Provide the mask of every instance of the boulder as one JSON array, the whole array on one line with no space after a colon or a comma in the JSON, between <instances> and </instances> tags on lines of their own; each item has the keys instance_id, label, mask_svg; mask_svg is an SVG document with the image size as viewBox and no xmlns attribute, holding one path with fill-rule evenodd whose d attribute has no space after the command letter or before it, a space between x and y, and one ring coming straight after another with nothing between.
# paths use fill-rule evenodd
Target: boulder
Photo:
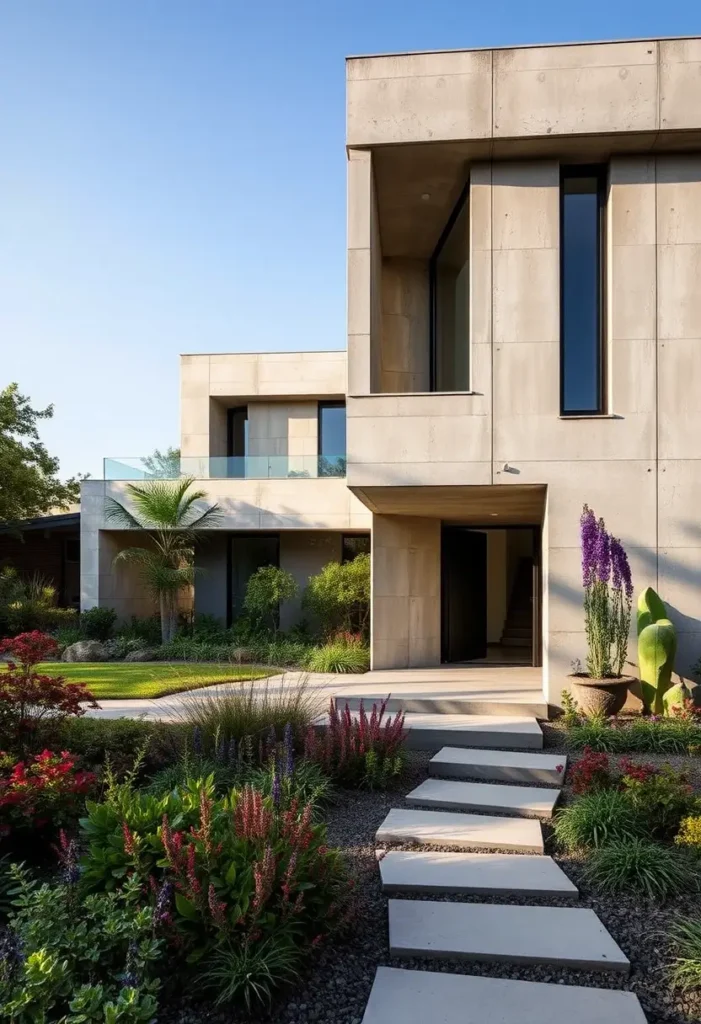
<instances>
[{"instance_id":1,"label":"boulder","mask_svg":"<svg viewBox=\"0 0 701 1024\"><path fill-rule=\"evenodd\" d=\"M139 649L128 652L125 656L123 661L128 662L143 662L154 661L157 652L152 649Z\"/></svg>"},{"instance_id":2,"label":"boulder","mask_svg":"<svg viewBox=\"0 0 701 1024\"><path fill-rule=\"evenodd\" d=\"M66 647L62 656L62 661L69 662L97 662L106 661L108 656L103 644L98 641L92 640L79 641Z\"/></svg>"}]
</instances>

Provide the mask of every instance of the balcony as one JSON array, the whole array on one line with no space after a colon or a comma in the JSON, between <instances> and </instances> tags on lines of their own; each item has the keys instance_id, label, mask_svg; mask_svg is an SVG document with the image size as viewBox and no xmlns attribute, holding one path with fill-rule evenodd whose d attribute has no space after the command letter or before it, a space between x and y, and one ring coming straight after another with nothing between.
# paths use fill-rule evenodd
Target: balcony
<instances>
[{"instance_id":1,"label":"balcony","mask_svg":"<svg viewBox=\"0 0 701 1024\"><path fill-rule=\"evenodd\" d=\"M104 479L114 481L141 481L190 477L198 479L244 479L248 480L346 478L346 459L345 455L264 455L221 457L194 456L156 460L151 457L104 458Z\"/></svg>"}]
</instances>

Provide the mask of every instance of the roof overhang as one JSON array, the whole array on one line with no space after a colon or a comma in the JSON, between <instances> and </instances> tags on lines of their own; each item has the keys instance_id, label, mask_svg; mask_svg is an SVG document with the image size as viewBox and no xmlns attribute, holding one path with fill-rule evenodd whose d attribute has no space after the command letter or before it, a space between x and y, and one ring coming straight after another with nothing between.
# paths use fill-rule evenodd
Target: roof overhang
<instances>
[{"instance_id":1,"label":"roof overhang","mask_svg":"<svg viewBox=\"0 0 701 1024\"><path fill-rule=\"evenodd\" d=\"M438 518L447 522L471 525L505 525L534 526L543 523L547 485L531 485L367 486L350 488L372 512L379 514Z\"/></svg>"}]
</instances>

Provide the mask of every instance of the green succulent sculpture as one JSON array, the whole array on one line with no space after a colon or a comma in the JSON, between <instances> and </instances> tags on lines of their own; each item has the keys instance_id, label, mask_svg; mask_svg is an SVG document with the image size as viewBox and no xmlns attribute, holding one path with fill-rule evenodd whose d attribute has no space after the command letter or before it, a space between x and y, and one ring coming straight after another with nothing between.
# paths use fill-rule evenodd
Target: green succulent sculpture
<instances>
[{"instance_id":1,"label":"green succulent sculpture","mask_svg":"<svg viewBox=\"0 0 701 1024\"><path fill-rule=\"evenodd\" d=\"M643 703L646 711L663 715L673 703L680 703L679 687L672 688L672 673L677 645L676 629L668 618L664 604L654 590L648 586L639 596L637 608L638 658Z\"/></svg>"}]
</instances>

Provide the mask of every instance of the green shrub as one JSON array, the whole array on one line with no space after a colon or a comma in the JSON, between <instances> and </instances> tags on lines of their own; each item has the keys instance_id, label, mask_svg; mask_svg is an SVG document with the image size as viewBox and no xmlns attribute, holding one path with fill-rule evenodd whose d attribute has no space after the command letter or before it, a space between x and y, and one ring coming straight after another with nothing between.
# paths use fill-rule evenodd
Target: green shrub
<instances>
[{"instance_id":1,"label":"green shrub","mask_svg":"<svg viewBox=\"0 0 701 1024\"><path fill-rule=\"evenodd\" d=\"M51 580L40 573L22 577L13 567L5 566L0 571L0 636L14 636L20 633L37 630L52 633L61 628L78 626L78 612L71 608L60 608L56 606L56 590Z\"/></svg>"},{"instance_id":2,"label":"green shrub","mask_svg":"<svg viewBox=\"0 0 701 1024\"><path fill-rule=\"evenodd\" d=\"M17 893L5 941L4 967L0 972L0 1017L16 1024L32 1024L39 1021L101 1021L145 1024L156 1018L159 962L163 958L164 944L156 934L152 907L144 905L139 880L133 879L116 893L82 896L70 882L53 885L32 881L24 870L14 867Z\"/></svg>"},{"instance_id":3,"label":"green shrub","mask_svg":"<svg viewBox=\"0 0 701 1024\"><path fill-rule=\"evenodd\" d=\"M79 626L76 621L76 625L60 626L52 632L62 654L65 648L77 642L81 639L81 634Z\"/></svg>"},{"instance_id":4,"label":"green shrub","mask_svg":"<svg viewBox=\"0 0 701 1024\"><path fill-rule=\"evenodd\" d=\"M270 565L260 567L248 580L244 604L245 611L255 620L272 628L273 632L277 632L279 625L279 606L282 601L294 599L299 593L298 585L290 572L275 566Z\"/></svg>"},{"instance_id":5,"label":"green shrub","mask_svg":"<svg viewBox=\"0 0 701 1024\"><path fill-rule=\"evenodd\" d=\"M205 990L214 991L216 1006L242 1001L250 1015L260 1008L269 1010L275 990L298 979L299 975L300 954L287 936L274 934L263 941L251 942L245 941L239 945L226 945L216 950L209 959L206 968L198 977Z\"/></svg>"},{"instance_id":6,"label":"green shrub","mask_svg":"<svg viewBox=\"0 0 701 1024\"><path fill-rule=\"evenodd\" d=\"M559 844L569 851L601 847L613 842L623 842L636 837L645 837L647 830L644 821L626 794L614 789L607 789L586 794L578 798L570 805L559 811L554 820L554 833Z\"/></svg>"},{"instance_id":7,"label":"green shrub","mask_svg":"<svg viewBox=\"0 0 701 1024\"><path fill-rule=\"evenodd\" d=\"M182 724L200 730L204 752L212 752L218 743L240 742L244 737L251 737L255 745L273 729L278 739L282 737L288 722L295 736L303 737L308 727L322 714L325 696L310 686L306 676L292 682L284 675L279 682L272 682L270 678L227 685L218 689L216 699L212 698L211 693L203 694L195 692L183 698L180 714Z\"/></svg>"},{"instance_id":8,"label":"green shrub","mask_svg":"<svg viewBox=\"0 0 701 1024\"><path fill-rule=\"evenodd\" d=\"M349 642L337 640L318 648L313 649L307 661L307 666L310 671L321 673L362 673L369 669L370 656L368 647L360 641Z\"/></svg>"},{"instance_id":9,"label":"green shrub","mask_svg":"<svg viewBox=\"0 0 701 1024\"><path fill-rule=\"evenodd\" d=\"M651 899L662 900L698 889L698 863L687 854L672 847L637 837L623 841L617 841L596 849L587 864L586 873L588 877L606 891L614 893L627 892L643 895Z\"/></svg>"},{"instance_id":10,"label":"green shrub","mask_svg":"<svg viewBox=\"0 0 701 1024\"><path fill-rule=\"evenodd\" d=\"M160 620L159 616L143 617L132 616L129 623L121 622L116 629L116 636L131 640L138 640L143 641L144 645L150 647L160 646L162 638Z\"/></svg>"},{"instance_id":11,"label":"green shrub","mask_svg":"<svg viewBox=\"0 0 701 1024\"><path fill-rule=\"evenodd\" d=\"M350 632L359 631L366 635L368 631L370 604L370 555L361 553L351 561L345 563L331 562L324 566L320 573L310 578L303 596L303 605L318 621L324 634L328 636L338 630Z\"/></svg>"},{"instance_id":12,"label":"green shrub","mask_svg":"<svg viewBox=\"0 0 701 1024\"><path fill-rule=\"evenodd\" d=\"M596 751L611 753L646 753L679 754L694 753L701 749L701 725L695 720L678 717L659 719L640 716L628 722L621 720L609 720L602 717L593 717L567 729L566 742L569 749L576 751L582 750L587 746Z\"/></svg>"},{"instance_id":13,"label":"green shrub","mask_svg":"<svg viewBox=\"0 0 701 1024\"><path fill-rule=\"evenodd\" d=\"M638 777L627 775L623 778L624 793L646 825L651 835L663 839L669 839L676 833L682 820L699 807L699 801L694 795L685 772L677 771L669 765L664 765L658 770L653 770Z\"/></svg>"},{"instance_id":14,"label":"green shrub","mask_svg":"<svg viewBox=\"0 0 701 1024\"><path fill-rule=\"evenodd\" d=\"M96 606L80 613L80 632L85 639L106 642L112 635L117 618L117 612L112 608Z\"/></svg>"},{"instance_id":15,"label":"green shrub","mask_svg":"<svg viewBox=\"0 0 701 1024\"><path fill-rule=\"evenodd\" d=\"M672 962L670 971L672 984L683 991L701 988L701 918L690 918L677 921L670 931L670 936L676 948L677 955Z\"/></svg>"},{"instance_id":16,"label":"green shrub","mask_svg":"<svg viewBox=\"0 0 701 1024\"><path fill-rule=\"evenodd\" d=\"M152 722L141 719L104 719L84 717L65 719L52 735L53 746L69 750L80 757L83 765L94 770L100 770L108 759L117 775L128 770L143 749L145 767L152 771L176 757L182 746L183 729L177 724Z\"/></svg>"}]
</instances>

